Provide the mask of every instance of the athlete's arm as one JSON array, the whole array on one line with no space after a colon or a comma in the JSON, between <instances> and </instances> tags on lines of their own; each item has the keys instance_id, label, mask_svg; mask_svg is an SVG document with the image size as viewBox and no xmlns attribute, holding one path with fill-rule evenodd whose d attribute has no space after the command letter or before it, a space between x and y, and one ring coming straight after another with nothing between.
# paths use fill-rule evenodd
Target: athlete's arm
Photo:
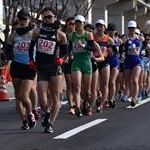
<instances>
[{"instance_id":1,"label":"athlete's arm","mask_svg":"<svg viewBox=\"0 0 150 150\"><path fill-rule=\"evenodd\" d=\"M108 43L109 45L108 50L108 54L106 55L108 55L112 52L112 48L115 48L113 47L114 43L114 40L110 37L109 36Z\"/></svg>"},{"instance_id":2,"label":"athlete's arm","mask_svg":"<svg viewBox=\"0 0 150 150\"><path fill-rule=\"evenodd\" d=\"M90 51L94 51L95 49L95 44L94 40L93 35L92 33L88 32L88 38L87 43L84 48L85 49Z\"/></svg>"},{"instance_id":3,"label":"athlete's arm","mask_svg":"<svg viewBox=\"0 0 150 150\"><path fill-rule=\"evenodd\" d=\"M93 42L95 43L95 49L99 57L95 57L94 59L98 62L103 61L105 60L100 47L98 43L97 42Z\"/></svg>"},{"instance_id":4,"label":"athlete's arm","mask_svg":"<svg viewBox=\"0 0 150 150\"><path fill-rule=\"evenodd\" d=\"M68 54L67 47L67 39L66 34L60 31L58 31L58 35L59 39L58 37L59 43L59 50L60 48L59 57L62 58L66 58L67 54Z\"/></svg>"},{"instance_id":5,"label":"athlete's arm","mask_svg":"<svg viewBox=\"0 0 150 150\"><path fill-rule=\"evenodd\" d=\"M33 31L33 32L31 41L29 49L29 57L30 61L31 61L35 60L33 59L33 55L34 47L37 41L37 40L40 30L39 28L38 28Z\"/></svg>"},{"instance_id":6,"label":"athlete's arm","mask_svg":"<svg viewBox=\"0 0 150 150\"><path fill-rule=\"evenodd\" d=\"M7 45L6 48L5 53L8 59L11 60L13 59L13 46L14 36L14 32L12 32L9 36L7 41Z\"/></svg>"}]
</instances>

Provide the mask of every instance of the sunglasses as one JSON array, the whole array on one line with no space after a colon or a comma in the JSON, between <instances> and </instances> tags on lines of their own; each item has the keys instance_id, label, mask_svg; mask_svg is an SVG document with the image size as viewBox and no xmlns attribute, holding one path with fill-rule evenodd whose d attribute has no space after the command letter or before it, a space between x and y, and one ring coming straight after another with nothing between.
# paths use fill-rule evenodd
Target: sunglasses
<instances>
[{"instance_id":1,"label":"sunglasses","mask_svg":"<svg viewBox=\"0 0 150 150\"><path fill-rule=\"evenodd\" d=\"M53 15L48 15L43 17L45 18L43 19L50 19L54 17Z\"/></svg>"},{"instance_id":2,"label":"sunglasses","mask_svg":"<svg viewBox=\"0 0 150 150\"><path fill-rule=\"evenodd\" d=\"M76 20L75 23L77 23L82 24L82 21L78 20Z\"/></svg>"},{"instance_id":3,"label":"sunglasses","mask_svg":"<svg viewBox=\"0 0 150 150\"><path fill-rule=\"evenodd\" d=\"M29 18L22 17L17 18L21 21L25 21Z\"/></svg>"},{"instance_id":4,"label":"sunglasses","mask_svg":"<svg viewBox=\"0 0 150 150\"><path fill-rule=\"evenodd\" d=\"M74 23L68 23L68 25L74 25Z\"/></svg>"},{"instance_id":5,"label":"sunglasses","mask_svg":"<svg viewBox=\"0 0 150 150\"><path fill-rule=\"evenodd\" d=\"M135 27L128 27L128 29L135 29Z\"/></svg>"},{"instance_id":6,"label":"sunglasses","mask_svg":"<svg viewBox=\"0 0 150 150\"><path fill-rule=\"evenodd\" d=\"M96 27L103 27L105 25L103 25L99 23L98 24L97 22Z\"/></svg>"}]
</instances>

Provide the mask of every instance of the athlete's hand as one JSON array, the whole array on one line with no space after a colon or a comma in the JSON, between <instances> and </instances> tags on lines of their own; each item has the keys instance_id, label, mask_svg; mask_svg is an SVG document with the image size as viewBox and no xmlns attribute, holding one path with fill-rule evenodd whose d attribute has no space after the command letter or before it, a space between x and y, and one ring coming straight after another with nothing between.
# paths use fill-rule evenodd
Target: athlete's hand
<instances>
[{"instance_id":1,"label":"athlete's hand","mask_svg":"<svg viewBox=\"0 0 150 150\"><path fill-rule=\"evenodd\" d=\"M30 69L34 69L35 70L37 66L36 65L36 64L33 60L29 62L29 65Z\"/></svg>"},{"instance_id":2,"label":"athlete's hand","mask_svg":"<svg viewBox=\"0 0 150 150\"><path fill-rule=\"evenodd\" d=\"M65 63L65 59L63 58L57 58L55 62L57 66L63 65Z\"/></svg>"}]
</instances>

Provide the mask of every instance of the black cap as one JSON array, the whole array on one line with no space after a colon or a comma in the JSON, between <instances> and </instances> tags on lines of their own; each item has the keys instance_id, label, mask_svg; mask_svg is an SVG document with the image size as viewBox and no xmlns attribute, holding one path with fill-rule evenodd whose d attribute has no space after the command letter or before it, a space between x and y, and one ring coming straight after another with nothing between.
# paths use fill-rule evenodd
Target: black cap
<instances>
[{"instance_id":1,"label":"black cap","mask_svg":"<svg viewBox=\"0 0 150 150\"><path fill-rule=\"evenodd\" d=\"M17 17L20 18L26 18L30 17L30 15L28 11L24 9L22 9L18 12Z\"/></svg>"},{"instance_id":2,"label":"black cap","mask_svg":"<svg viewBox=\"0 0 150 150\"><path fill-rule=\"evenodd\" d=\"M109 23L108 26L108 30L116 30L116 25L113 23Z\"/></svg>"}]
</instances>

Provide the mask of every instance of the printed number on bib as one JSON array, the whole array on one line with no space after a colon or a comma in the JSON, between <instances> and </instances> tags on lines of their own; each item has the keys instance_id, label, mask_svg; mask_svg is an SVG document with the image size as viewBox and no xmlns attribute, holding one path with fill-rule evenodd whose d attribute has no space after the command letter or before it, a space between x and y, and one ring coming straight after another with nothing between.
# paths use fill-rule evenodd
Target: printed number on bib
<instances>
[{"instance_id":1,"label":"printed number on bib","mask_svg":"<svg viewBox=\"0 0 150 150\"><path fill-rule=\"evenodd\" d=\"M28 52L30 44L30 42L28 41L22 41L24 42L20 42L16 45L17 51L18 52L23 53Z\"/></svg>"},{"instance_id":2,"label":"printed number on bib","mask_svg":"<svg viewBox=\"0 0 150 150\"><path fill-rule=\"evenodd\" d=\"M53 55L54 53L56 42L43 39L39 39L38 42L38 51L43 53Z\"/></svg>"},{"instance_id":3,"label":"printed number on bib","mask_svg":"<svg viewBox=\"0 0 150 150\"><path fill-rule=\"evenodd\" d=\"M84 52L85 50L84 51L85 44L79 41L74 43L73 44L73 50L75 53Z\"/></svg>"},{"instance_id":4,"label":"printed number on bib","mask_svg":"<svg viewBox=\"0 0 150 150\"><path fill-rule=\"evenodd\" d=\"M102 54L107 53L107 47L103 46L101 46L101 48Z\"/></svg>"}]
</instances>

